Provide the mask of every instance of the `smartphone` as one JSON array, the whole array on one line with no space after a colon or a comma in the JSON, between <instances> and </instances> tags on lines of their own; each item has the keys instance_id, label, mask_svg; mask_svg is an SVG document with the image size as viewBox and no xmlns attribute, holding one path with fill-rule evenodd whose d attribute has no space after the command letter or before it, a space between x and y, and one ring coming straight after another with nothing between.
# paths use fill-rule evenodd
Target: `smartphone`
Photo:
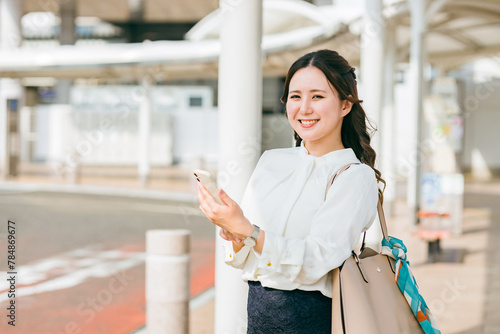
<instances>
[{"instance_id":1,"label":"smartphone","mask_svg":"<svg viewBox=\"0 0 500 334\"><path fill-rule=\"evenodd\" d=\"M218 194L218 190L216 181L215 180L211 175L210 173L204 170L196 169L192 171L197 181L203 184L207 190L218 204L224 205Z\"/></svg>"}]
</instances>

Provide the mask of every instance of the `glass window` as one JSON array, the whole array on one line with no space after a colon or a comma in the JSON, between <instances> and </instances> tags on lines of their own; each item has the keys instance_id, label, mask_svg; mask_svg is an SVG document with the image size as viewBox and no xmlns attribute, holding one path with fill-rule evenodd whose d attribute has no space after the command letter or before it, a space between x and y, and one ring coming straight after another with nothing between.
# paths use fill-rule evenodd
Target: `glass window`
<instances>
[{"instance_id":1,"label":"glass window","mask_svg":"<svg viewBox=\"0 0 500 334\"><path fill-rule=\"evenodd\" d=\"M191 96L189 99L189 106L192 107L201 107L203 104L203 98L199 96Z\"/></svg>"}]
</instances>

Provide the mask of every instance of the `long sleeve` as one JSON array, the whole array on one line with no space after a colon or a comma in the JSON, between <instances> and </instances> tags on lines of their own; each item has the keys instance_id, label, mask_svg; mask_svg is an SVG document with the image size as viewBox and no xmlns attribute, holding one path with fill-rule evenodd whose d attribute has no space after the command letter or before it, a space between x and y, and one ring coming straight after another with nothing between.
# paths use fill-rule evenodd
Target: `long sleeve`
<instances>
[{"instance_id":1,"label":"long sleeve","mask_svg":"<svg viewBox=\"0 0 500 334\"><path fill-rule=\"evenodd\" d=\"M243 269L250 251L252 250L249 246L245 246L241 248L238 252L234 252L233 245L232 247L232 242L228 241L224 243L224 251L225 255L224 260L226 264L231 266L237 269Z\"/></svg>"},{"instance_id":2,"label":"long sleeve","mask_svg":"<svg viewBox=\"0 0 500 334\"><path fill-rule=\"evenodd\" d=\"M378 197L378 188L374 172L369 166L363 165L352 166L337 179L329 191L326 200L311 220L311 227L310 234L304 239L284 237L271 232L266 232L266 239L262 253L258 260L258 268L276 272L295 283L311 285L315 283L334 268L340 266L349 255L357 243L362 232L368 228L375 217Z\"/></svg>"}]
</instances>

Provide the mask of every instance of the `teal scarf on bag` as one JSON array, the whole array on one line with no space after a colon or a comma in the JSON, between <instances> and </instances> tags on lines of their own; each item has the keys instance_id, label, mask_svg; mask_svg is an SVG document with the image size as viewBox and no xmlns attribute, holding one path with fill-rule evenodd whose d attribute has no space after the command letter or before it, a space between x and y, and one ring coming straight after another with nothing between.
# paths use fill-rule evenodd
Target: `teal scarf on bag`
<instances>
[{"instance_id":1,"label":"teal scarf on bag","mask_svg":"<svg viewBox=\"0 0 500 334\"><path fill-rule=\"evenodd\" d=\"M412 272L406 257L406 253L407 249L403 242L399 239L389 236L389 241L384 238L382 240L382 254L386 255L396 260L395 267L395 280L400 290L404 296L417 320L426 334L439 334L441 333L436 322L431 313L425 301L418 290L418 286Z\"/></svg>"}]
</instances>

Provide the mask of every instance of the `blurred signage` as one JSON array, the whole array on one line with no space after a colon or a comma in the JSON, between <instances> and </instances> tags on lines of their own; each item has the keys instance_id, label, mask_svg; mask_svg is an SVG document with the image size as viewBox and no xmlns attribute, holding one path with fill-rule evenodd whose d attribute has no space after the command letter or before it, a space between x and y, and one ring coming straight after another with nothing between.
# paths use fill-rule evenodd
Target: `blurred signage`
<instances>
[{"instance_id":1,"label":"blurred signage","mask_svg":"<svg viewBox=\"0 0 500 334\"><path fill-rule=\"evenodd\" d=\"M419 213L421 220L421 228L432 230L447 230L454 234L462 234L464 179L463 174L457 173L423 173L422 177L421 200L421 209Z\"/></svg>"}]
</instances>

